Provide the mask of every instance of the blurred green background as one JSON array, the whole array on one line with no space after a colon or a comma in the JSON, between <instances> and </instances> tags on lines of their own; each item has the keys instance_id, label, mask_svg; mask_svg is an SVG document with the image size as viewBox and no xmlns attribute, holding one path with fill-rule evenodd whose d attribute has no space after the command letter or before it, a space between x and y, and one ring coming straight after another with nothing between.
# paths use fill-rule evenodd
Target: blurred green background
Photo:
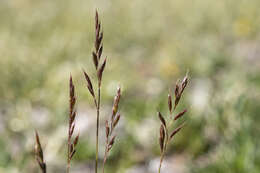
<instances>
[{"instance_id":1,"label":"blurred green background","mask_svg":"<svg viewBox=\"0 0 260 173\"><path fill-rule=\"evenodd\" d=\"M113 149L106 167L107 173L156 173L159 160L158 131L160 124L155 113L160 109L165 116L167 112L167 92L189 69L191 80L177 111L188 108L187 125L183 131L177 135L168 151L162 173L260 173L260 56L260 0L235 0L213 1L205 0L189 1L179 0L147 1L133 0L129 1L111 0L0 0L0 173L38 173L39 169L33 155L34 137L34 128L39 131L49 172L65 172L66 137L68 124L68 83L70 72L74 78L78 103L77 129L80 133L80 142L72 166L72 173L93 172L95 152L95 109L84 79L81 69L86 69L91 77L95 76L91 55L94 37L94 12L98 7L104 31L104 55L109 57L104 76L104 84L102 88L102 126L110 114L114 94L119 83L123 90L120 111L123 117L116 132L119 137ZM101 134L101 145L104 141L104 133ZM100 159L105 148L101 147Z\"/></svg>"}]
</instances>

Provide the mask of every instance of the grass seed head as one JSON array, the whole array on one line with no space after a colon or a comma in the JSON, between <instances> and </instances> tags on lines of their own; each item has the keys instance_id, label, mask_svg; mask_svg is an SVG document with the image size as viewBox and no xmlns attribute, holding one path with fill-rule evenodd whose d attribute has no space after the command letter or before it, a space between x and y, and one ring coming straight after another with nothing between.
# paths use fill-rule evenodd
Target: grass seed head
<instances>
[{"instance_id":1,"label":"grass seed head","mask_svg":"<svg viewBox=\"0 0 260 173\"><path fill-rule=\"evenodd\" d=\"M172 137L174 136L184 127L185 123L182 124L173 131L170 136L170 139L174 138Z\"/></svg>"},{"instance_id":2,"label":"grass seed head","mask_svg":"<svg viewBox=\"0 0 260 173\"><path fill-rule=\"evenodd\" d=\"M185 109L185 110L181 112L175 116L174 120L176 120L182 117L187 111L187 109Z\"/></svg>"},{"instance_id":3,"label":"grass seed head","mask_svg":"<svg viewBox=\"0 0 260 173\"><path fill-rule=\"evenodd\" d=\"M163 117L160 112L158 112L158 116L162 124L166 127L166 122L164 118Z\"/></svg>"}]
</instances>

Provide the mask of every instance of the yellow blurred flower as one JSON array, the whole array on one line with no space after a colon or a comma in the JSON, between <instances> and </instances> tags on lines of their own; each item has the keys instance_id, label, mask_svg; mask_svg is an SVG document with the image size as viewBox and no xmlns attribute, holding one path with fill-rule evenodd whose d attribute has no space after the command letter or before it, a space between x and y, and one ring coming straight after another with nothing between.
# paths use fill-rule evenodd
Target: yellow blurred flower
<instances>
[{"instance_id":1,"label":"yellow blurred flower","mask_svg":"<svg viewBox=\"0 0 260 173\"><path fill-rule=\"evenodd\" d=\"M162 75L162 76L167 78L175 76L179 73L179 69L177 65L173 59L165 58L164 60L163 58L160 62L159 67L160 72Z\"/></svg>"},{"instance_id":2,"label":"yellow blurred flower","mask_svg":"<svg viewBox=\"0 0 260 173\"><path fill-rule=\"evenodd\" d=\"M252 22L247 18L242 17L244 18L239 18L236 20L235 21L233 24L233 30L234 34L240 37L243 36L247 36L251 34L252 30Z\"/></svg>"}]
</instances>

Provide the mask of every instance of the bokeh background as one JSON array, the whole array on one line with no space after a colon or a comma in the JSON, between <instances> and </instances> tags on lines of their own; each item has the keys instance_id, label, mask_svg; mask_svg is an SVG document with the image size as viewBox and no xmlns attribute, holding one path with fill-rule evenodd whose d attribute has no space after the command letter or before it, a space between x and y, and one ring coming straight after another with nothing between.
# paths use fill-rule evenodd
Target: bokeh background
<instances>
[{"instance_id":1,"label":"bokeh background","mask_svg":"<svg viewBox=\"0 0 260 173\"><path fill-rule=\"evenodd\" d=\"M0 0L0 173L38 173L39 169L33 155L34 137L34 129L39 131L49 172L65 172L66 138L68 123L68 83L70 72L74 78L78 103L77 129L80 133L80 142L72 166L72 173L93 172L95 152L95 111L93 102L87 89L81 69L86 69L91 77L95 76L91 55L94 37L94 14L96 7L100 14L104 31L104 53L108 58L102 89L102 126L110 114L114 94L119 83L123 90L120 111L123 117L117 132L119 138L111 153L106 169L106 173L156 173L159 161L158 130L160 125L156 113L159 109L167 115L167 92L189 70L191 80L177 111L188 108L186 116L187 124L184 130L179 133L169 148L163 168L163 173L260 173L260 56L260 0L236 0L214 1L205 0L189 1L179 0L147 1L133 0L129 1L111 0ZM104 132L99 139L104 142ZM105 147L101 147L100 159Z\"/></svg>"}]
</instances>

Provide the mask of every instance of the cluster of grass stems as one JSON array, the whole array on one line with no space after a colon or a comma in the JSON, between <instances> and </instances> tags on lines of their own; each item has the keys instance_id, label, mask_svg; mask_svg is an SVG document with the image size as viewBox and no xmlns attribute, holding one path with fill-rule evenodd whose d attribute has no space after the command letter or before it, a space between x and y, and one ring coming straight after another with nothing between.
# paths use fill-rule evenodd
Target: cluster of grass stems
<instances>
[{"instance_id":1,"label":"cluster of grass stems","mask_svg":"<svg viewBox=\"0 0 260 173\"><path fill-rule=\"evenodd\" d=\"M103 33L100 22L98 13L96 10L95 23L95 33L94 50L92 53L92 57L94 65L96 72L97 84L97 88L93 88L92 81L87 72L83 68L83 73L85 78L88 90L93 99L94 104L96 109L96 146L95 169L95 173L98 173L99 140L100 118L101 98L101 94L102 78L106 65L107 58L102 58L103 46ZM178 127L176 128L170 133L172 123L173 123L184 115L187 110L185 110L173 116L173 113L178 105L181 98L183 92L187 85L188 81L187 74L181 82L177 81L175 88L175 101L173 107L171 91L168 95L168 100L169 116L166 120L159 111L158 116L160 120L161 124L159 132L160 132L159 142L161 153L161 157L158 172L159 173L161 172L162 162L163 162L167 147L170 141L181 129L184 125L184 122ZM76 105L75 86L74 87L72 76L70 76L69 83L69 120L67 146L67 160L66 173L70 173L71 161L76 152L76 147L78 143L79 139L79 134L73 137L75 125L76 125L75 120L77 113L75 106ZM121 116L118 112L118 108L120 100L121 94L121 90L118 86L117 92L115 96L112 109L111 116L105 123L105 135L106 133L105 148L102 169L103 173L105 172L105 164L107 160L109 153L112 148L116 138L116 135L114 134L114 130L117 125L119 121ZM40 169L42 173L46 173L47 169L41 144L39 136L37 131L35 131L35 158L39 165Z\"/></svg>"}]
</instances>

